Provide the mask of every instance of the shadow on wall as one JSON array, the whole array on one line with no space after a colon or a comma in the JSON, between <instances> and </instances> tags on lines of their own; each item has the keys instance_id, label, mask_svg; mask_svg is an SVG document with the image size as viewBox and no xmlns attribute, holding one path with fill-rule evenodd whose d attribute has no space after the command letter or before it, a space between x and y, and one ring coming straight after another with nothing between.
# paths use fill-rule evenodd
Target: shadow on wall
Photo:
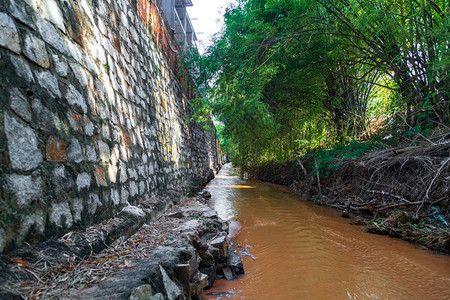
<instances>
[{"instance_id":1,"label":"shadow on wall","mask_svg":"<svg viewBox=\"0 0 450 300\"><path fill-rule=\"evenodd\" d=\"M174 44L159 14L160 8L151 1L113 0L109 5L106 1L42 0L5 0L0 3L0 121L0 250L11 248L26 241L36 241L43 237L61 233L75 226L84 226L111 216L125 205L136 205L145 199L161 194L196 176L207 176L211 165L218 166L217 153L209 153L207 144L216 143L214 136L195 123L187 121L193 112L188 103L188 94L177 76L176 51L170 52Z\"/></svg>"}]
</instances>

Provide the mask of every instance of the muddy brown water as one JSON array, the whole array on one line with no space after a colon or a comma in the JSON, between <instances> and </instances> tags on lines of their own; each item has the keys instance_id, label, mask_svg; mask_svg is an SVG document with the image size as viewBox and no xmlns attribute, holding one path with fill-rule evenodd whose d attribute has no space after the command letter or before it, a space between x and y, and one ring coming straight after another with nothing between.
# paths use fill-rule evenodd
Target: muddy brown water
<instances>
[{"instance_id":1,"label":"muddy brown water","mask_svg":"<svg viewBox=\"0 0 450 300\"><path fill-rule=\"evenodd\" d=\"M259 182L249 182L241 181L230 164L226 164L207 188L212 195L211 202L221 218L232 221L230 233L236 243L240 253L250 255L243 257L246 274L235 281L217 280L212 288L201 295L208 299L367 299L450 299L450 256L433 254L430 250L419 249L413 245L404 241L383 236L365 233L362 226L348 225L348 219L341 218L338 211L318 206L308 202L292 192L286 187Z\"/></svg>"}]
</instances>

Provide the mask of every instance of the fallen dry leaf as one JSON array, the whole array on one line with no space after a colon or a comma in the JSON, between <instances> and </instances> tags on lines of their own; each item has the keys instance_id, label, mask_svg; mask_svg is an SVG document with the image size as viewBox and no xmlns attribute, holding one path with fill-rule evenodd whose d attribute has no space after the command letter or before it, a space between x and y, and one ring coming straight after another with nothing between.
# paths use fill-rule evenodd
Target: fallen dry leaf
<instances>
[{"instance_id":1,"label":"fallen dry leaf","mask_svg":"<svg viewBox=\"0 0 450 300\"><path fill-rule=\"evenodd\" d=\"M31 266L30 263L23 260L19 258L11 258L10 261L17 264L18 266L22 266L29 267Z\"/></svg>"}]
</instances>

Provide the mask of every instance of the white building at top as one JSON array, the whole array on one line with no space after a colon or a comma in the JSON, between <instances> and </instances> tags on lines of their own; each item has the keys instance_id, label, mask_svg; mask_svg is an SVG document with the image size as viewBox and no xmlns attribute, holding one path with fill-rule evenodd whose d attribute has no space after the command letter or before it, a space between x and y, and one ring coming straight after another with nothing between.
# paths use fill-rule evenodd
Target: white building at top
<instances>
[{"instance_id":1,"label":"white building at top","mask_svg":"<svg viewBox=\"0 0 450 300\"><path fill-rule=\"evenodd\" d=\"M180 45L183 50L185 50L189 47L196 47L197 38L190 19L188 14L186 8L192 6L192 0L159 0L169 24L175 35L177 41Z\"/></svg>"}]
</instances>

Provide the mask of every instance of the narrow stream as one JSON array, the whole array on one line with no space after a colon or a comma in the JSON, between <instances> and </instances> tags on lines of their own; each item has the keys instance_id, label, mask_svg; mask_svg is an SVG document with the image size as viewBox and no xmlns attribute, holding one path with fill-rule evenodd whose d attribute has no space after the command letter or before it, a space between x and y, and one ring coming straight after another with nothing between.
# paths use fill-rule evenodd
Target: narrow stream
<instances>
[{"instance_id":1,"label":"narrow stream","mask_svg":"<svg viewBox=\"0 0 450 300\"><path fill-rule=\"evenodd\" d=\"M384 236L365 233L363 227L348 225L348 219L341 218L338 211L311 204L292 192L286 187L259 182L249 182L241 181L230 164L226 164L206 189L212 194L212 202L219 215L223 219L232 221L230 232L240 251L251 255L243 258L246 274L235 281L217 280L212 288L201 295L208 299L245 299L252 300L275 299L450 299L450 256L434 255L431 251L420 249L409 243Z\"/></svg>"}]
</instances>

